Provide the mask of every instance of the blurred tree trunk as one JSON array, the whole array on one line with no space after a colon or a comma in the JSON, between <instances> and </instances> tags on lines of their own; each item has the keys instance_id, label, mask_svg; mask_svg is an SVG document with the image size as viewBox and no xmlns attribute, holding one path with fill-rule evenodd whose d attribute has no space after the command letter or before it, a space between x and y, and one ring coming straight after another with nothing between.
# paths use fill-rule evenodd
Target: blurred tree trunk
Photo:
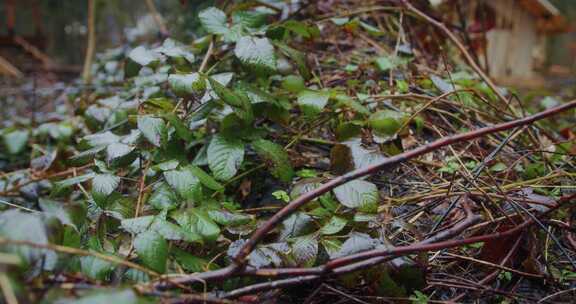
<instances>
[{"instance_id":1,"label":"blurred tree trunk","mask_svg":"<svg viewBox=\"0 0 576 304\"><path fill-rule=\"evenodd\" d=\"M88 16L87 20L88 36L87 46L84 64L82 76L83 80L85 84L89 84L91 81L91 68L94 55L95 43L95 0L88 0Z\"/></svg>"}]
</instances>

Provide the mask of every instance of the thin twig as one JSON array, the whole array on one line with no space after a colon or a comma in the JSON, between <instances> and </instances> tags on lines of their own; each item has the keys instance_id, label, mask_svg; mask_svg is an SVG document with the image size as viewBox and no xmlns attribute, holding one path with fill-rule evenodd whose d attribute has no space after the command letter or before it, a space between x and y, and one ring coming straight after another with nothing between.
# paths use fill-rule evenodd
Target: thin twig
<instances>
[{"instance_id":1,"label":"thin twig","mask_svg":"<svg viewBox=\"0 0 576 304\"><path fill-rule=\"evenodd\" d=\"M52 244L41 244L28 241L20 240L15 240L3 238L0 238L0 245L4 245L25 246L35 248L52 250L57 252L75 255L84 256L92 256L99 259L116 264L124 265L124 266L138 270L147 274L154 277L158 277L160 275L153 271L134 263L115 256L108 255L97 252L88 251L82 249Z\"/></svg>"}]
</instances>

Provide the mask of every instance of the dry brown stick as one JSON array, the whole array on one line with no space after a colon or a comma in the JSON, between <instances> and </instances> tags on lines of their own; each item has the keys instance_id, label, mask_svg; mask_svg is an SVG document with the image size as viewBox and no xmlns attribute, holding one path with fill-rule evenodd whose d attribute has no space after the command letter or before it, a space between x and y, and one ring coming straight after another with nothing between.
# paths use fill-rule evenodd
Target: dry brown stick
<instances>
[{"instance_id":1,"label":"dry brown stick","mask_svg":"<svg viewBox=\"0 0 576 304\"><path fill-rule=\"evenodd\" d=\"M150 164L149 160L144 167L141 177L139 181L139 187L137 201L136 206L134 218L135 216L135 218L139 216L143 198L145 185L146 177L147 172Z\"/></svg>"},{"instance_id":2,"label":"dry brown stick","mask_svg":"<svg viewBox=\"0 0 576 304\"><path fill-rule=\"evenodd\" d=\"M90 164L79 167L76 167L70 168L66 170L43 176L33 177L30 179L26 181L16 185L11 188L4 191L0 191L0 196L8 195L10 193L17 191L21 188L32 183L43 180L52 178L65 176L74 173L74 171L81 170L79 171L89 168L93 166L93 164Z\"/></svg>"},{"instance_id":3,"label":"dry brown stick","mask_svg":"<svg viewBox=\"0 0 576 304\"><path fill-rule=\"evenodd\" d=\"M210 43L207 51L202 61L198 71L200 72L198 73L202 73L205 69L206 68L211 56L212 56L214 49L214 37L211 36L210 39Z\"/></svg>"},{"instance_id":4,"label":"dry brown stick","mask_svg":"<svg viewBox=\"0 0 576 304\"><path fill-rule=\"evenodd\" d=\"M69 247L60 245L50 244L43 244L22 240L17 240L2 238L0 238L0 246L12 245L13 246L25 246L34 248L51 250L62 253L83 256L92 256L99 259L116 264L124 265L124 266L138 270L147 274L153 277L157 277L160 275L154 271L148 269L135 263L128 261L116 256L103 254L103 253L89 251L77 248Z\"/></svg>"},{"instance_id":5,"label":"dry brown stick","mask_svg":"<svg viewBox=\"0 0 576 304\"><path fill-rule=\"evenodd\" d=\"M438 21L419 10L415 7L407 0L402 0L405 7L410 11L418 16L439 29L453 42L463 55L468 63L471 67L482 79L503 103L507 105L512 114L516 114L512 108L509 103L509 102L499 89L490 78L475 61L466 48L460 41L456 35L446 27L443 23Z\"/></svg>"}]
</instances>

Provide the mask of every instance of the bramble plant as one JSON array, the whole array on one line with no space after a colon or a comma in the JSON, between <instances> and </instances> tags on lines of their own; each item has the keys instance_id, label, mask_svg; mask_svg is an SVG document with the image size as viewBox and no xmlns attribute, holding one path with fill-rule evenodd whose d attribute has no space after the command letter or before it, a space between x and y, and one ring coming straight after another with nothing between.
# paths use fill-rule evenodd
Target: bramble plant
<instances>
[{"instance_id":1,"label":"bramble plant","mask_svg":"<svg viewBox=\"0 0 576 304\"><path fill-rule=\"evenodd\" d=\"M557 178L574 179L573 169L562 156L549 163L532 154L512 164L513 152L498 157L505 136L491 135L479 143L462 143L500 130L519 137L516 147L535 150L530 144L546 135L530 128L547 128L546 124L519 128L575 106L573 102L525 120L511 112L493 110L499 96L466 68L445 78L424 74L410 76L419 58L400 41L393 52L365 50L345 60L322 51L322 34L328 30L340 35L357 35L372 44L389 33L361 13L313 21L281 17L282 13L256 1L252 4L230 6L226 11L211 6L197 13L202 26L194 43L182 43L168 37L159 44L136 46L127 51L118 48L101 54L93 67L93 88L73 91L67 99L76 106L73 112L58 107L60 118L35 125L25 120L1 130L0 199L7 208L0 213L1 274L0 287L8 285L16 297L30 301L76 300L136 303L144 299L218 300L220 296L234 298L275 287L258 285L281 278L298 278L283 287L310 280L320 280L331 271L339 285L347 287L363 286L376 294L426 303L432 299L422 292L432 260L417 255L429 246L455 238L482 218L488 224L513 207L485 207L480 199L500 200L507 195L517 200L530 185L546 181L553 185ZM495 235L485 239L459 243L461 253L484 252ZM524 196L552 209L561 189L550 185L551 203L531 191ZM346 264L346 257L380 250L381 254L364 258L373 265ZM32 293L44 283L58 284L72 281L73 294L64 288ZM463 207L448 208L435 199L465 196ZM489 172L481 182L469 172ZM511 281L511 272L500 272L500 280ZM465 227L442 222L464 219ZM501 187L490 187L491 178L503 182ZM361 271L341 270L346 265L358 266ZM169 288L180 289L183 294L163 292ZM303 205L294 207L293 202L304 197ZM391 30L392 34L403 35L401 30ZM438 227L427 229L436 219ZM489 235L494 231L474 230ZM430 158L416 158L430 152ZM524 164L522 172L512 170ZM384 250L399 250L396 255ZM482 217L468 214L473 210Z\"/></svg>"}]
</instances>

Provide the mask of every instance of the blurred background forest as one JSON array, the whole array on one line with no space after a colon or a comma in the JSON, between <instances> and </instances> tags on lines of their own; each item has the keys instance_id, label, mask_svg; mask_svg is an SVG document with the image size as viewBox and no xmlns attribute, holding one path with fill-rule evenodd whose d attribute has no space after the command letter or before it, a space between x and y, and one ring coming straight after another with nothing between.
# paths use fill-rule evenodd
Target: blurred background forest
<instances>
[{"instance_id":1,"label":"blurred background forest","mask_svg":"<svg viewBox=\"0 0 576 304\"><path fill-rule=\"evenodd\" d=\"M16 3L15 32L23 36L31 36L42 34L45 41L46 53L59 63L66 65L82 65L87 34L87 1L51 0L1 0L0 5L0 24L6 24L6 3L12 1ZM158 28L144 1L120 0L96 0L96 27L97 51L130 43L154 40L158 35ZM199 27L197 12L206 7L218 5L215 0L169 0L167 1L155 1L156 8L166 24L169 24L171 37L183 41L191 41ZM576 68L576 1L568 0L551 0L569 23L567 30L549 37L545 68L548 69L553 66L561 66L573 72ZM39 16L34 16L33 3L37 3L39 10ZM0 36L7 35L7 27L3 26L0 29ZM38 19L38 27L42 33L37 33L35 23L30 21ZM358 1L365 5L369 5L368 1ZM329 3L335 1L319 1Z\"/></svg>"}]
</instances>

